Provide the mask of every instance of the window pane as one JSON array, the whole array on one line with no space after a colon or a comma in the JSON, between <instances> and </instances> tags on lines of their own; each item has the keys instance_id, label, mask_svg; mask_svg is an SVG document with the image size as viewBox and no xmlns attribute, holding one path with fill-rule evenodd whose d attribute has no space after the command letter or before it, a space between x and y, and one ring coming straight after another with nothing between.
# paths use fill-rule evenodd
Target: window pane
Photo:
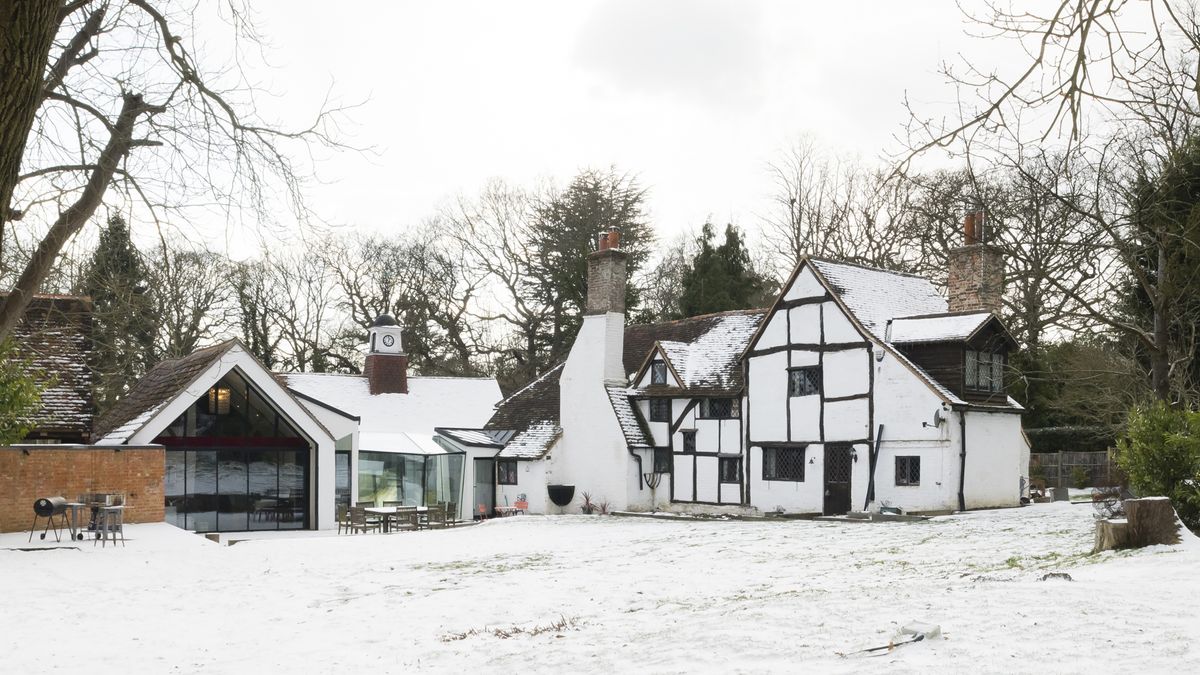
<instances>
[{"instance_id":1,"label":"window pane","mask_svg":"<svg viewBox=\"0 0 1200 675\"><path fill-rule=\"evenodd\" d=\"M804 447L783 447L781 448L764 448L764 459L763 476L764 480L804 481Z\"/></svg>"},{"instance_id":2,"label":"window pane","mask_svg":"<svg viewBox=\"0 0 1200 675\"><path fill-rule=\"evenodd\" d=\"M287 511L287 505L280 500L278 452L274 450L249 452L249 499L251 508L249 529L276 529L281 516Z\"/></svg>"},{"instance_id":3,"label":"window pane","mask_svg":"<svg viewBox=\"0 0 1200 675\"><path fill-rule=\"evenodd\" d=\"M978 353L973 350L967 350L965 364L965 386L969 388L974 388L978 386Z\"/></svg>"},{"instance_id":4,"label":"window pane","mask_svg":"<svg viewBox=\"0 0 1200 675\"><path fill-rule=\"evenodd\" d=\"M696 435L695 431L685 431L683 434L683 452L696 452Z\"/></svg>"},{"instance_id":5,"label":"window pane","mask_svg":"<svg viewBox=\"0 0 1200 675\"><path fill-rule=\"evenodd\" d=\"M819 394L821 389L821 372L819 367L808 367L804 368L800 368L789 371L789 396L803 396Z\"/></svg>"},{"instance_id":6,"label":"window pane","mask_svg":"<svg viewBox=\"0 0 1200 675\"><path fill-rule=\"evenodd\" d=\"M740 468L741 458L719 458L720 480L723 483L736 483L740 482Z\"/></svg>"},{"instance_id":7,"label":"window pane","mask_svg":"<svg viewBox=\"0 0 1200 675\"><path fill-rule=\"evenodd\" d=\"M278 464L279 497L280 504L278 529L302 529L305 525L309 506L308 501L307 478L308 450L283 450L278 452L279 457Z\"/></svg>"},{"instance_id":8,"label":"window pane","mask_svg":"<svg viewBox=\"0 0 1200 675\"><path fill-rule=\"evenodd\" d=\"M669 473L671 469L672 458L672 454L669 448L654 448L654 473Z\"/></svg>"},{"instance_id":9,"label":"window pane","mask_svg":"<svg viewBox=\"0 0 1200 675\"><path fill-rule=\"evenodd\" d=\"M993 355L992 366L992 375L991 379L992 387L992 391L997 392L1003 391L1003 356L999 354Z\"/></svg>"},{"instance_id":10,"label":"window pane","mask_svg":"<svg viewBox=\"0 0 1200 675\"><path fill-rule=\"evenodd\" d=\"M168 450L165 454L165 472L164 485L165 507L165 521L186 530L186 488L185 481L186 451L176 451Z\"/></svg>"},{"instance_id":11,"label":"window pane","mask_svg":"<svg viewBox=\"0 0 1200 675\"><path fill-rule=\"evenodd\" d=\"M650 421L655 422L670 422L670 399L664 398L654 398L649 400L650 416Z\"/></svg>"},{"instance_id":12,"label":"window pane","mask_svg":"<svg viewBox=\"0 0 1200 675\"><path fill-rule=\"evenodd\" d=\"M660 361L652 362L651 383L654 384L666 384L667 380L666 374L667 372L666 364Z\"/></svg>"},{"instance_id":13,"label":"window pane","mask_svg":"<svg viewBox=\"0 0 1200 675\"><path fill-rule=\"evenodd\" d=\"M248 530L249 502L247 488L247 467L242 449L236 450L222 450L217 452L217 481L218 503L217 524L219 529L225 531Z\"/></svg>"},{"instance_id":14,"label":"window pane","mask_svg":"<svg viewBox=\"0 0 1200 675\"><path fill-rule=\"evenodd\" d=\"M186 467L187 503L187 529L199 532L216 531L217 498L216 494L217 482L217 460L215 451L188 451Z\"/></svg>"},{"instance_id":15,"label":"window pane","mask_svg":"<svg viewBox=\"0 0 1200 675\"><path fill-rule=\"evenodd\" d=\"M335 455L335 496L336 504L346 505L350 505L351 500L350 491L350 452L337 452Z\"/></svg>"}]
</instances>

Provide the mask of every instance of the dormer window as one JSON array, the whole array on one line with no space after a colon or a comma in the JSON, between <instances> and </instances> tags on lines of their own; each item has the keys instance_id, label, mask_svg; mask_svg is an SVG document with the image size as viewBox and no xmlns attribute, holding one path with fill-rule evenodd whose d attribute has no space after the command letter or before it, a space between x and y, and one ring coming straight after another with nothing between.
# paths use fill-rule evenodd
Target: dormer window
<instances>
[{"instance_id":1,"label":"dormer window","mask_svg":"<svg viewBox=\"0 0 1200 675\"><path fill-rule=\"evenodd\" d=\"M1001 352L994 352L971 350L966 350L964 385L967 390L982 392L1004 392L1003 376L1005 355Z\"/></svg>"},{"instance_id":2,"label":"dormer window","mask_svg":"<svg viewBox=\"0 0 1200 675\"><path fill-rule=\"evenodd\" d=\"M661 361L654 361L651 365L651 384L667 384L667 367L665 362Z\"/></svg>"}]
</instances>

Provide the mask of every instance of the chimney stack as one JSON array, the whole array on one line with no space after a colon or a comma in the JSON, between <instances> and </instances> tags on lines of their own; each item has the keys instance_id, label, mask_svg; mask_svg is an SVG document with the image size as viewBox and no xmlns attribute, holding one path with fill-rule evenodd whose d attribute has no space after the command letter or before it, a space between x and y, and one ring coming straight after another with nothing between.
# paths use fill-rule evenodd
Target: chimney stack
<instances>
[{"instance_id":1,"label":"chimney stack","mask_svg":"<svg viewBox=\"0 0 1200 675\"><path fill-rule=\"evenodd\" d=\"M614 227L601 234L598 241L598 250L588 255L588 284L585 315L611 313L624 314L625 303L627 264L627 255L620 247L620 231Z\"/></svg>"},{"instance_id":2,"label":"chimney stack","mask_svg":"<svg viewBox=\"0 0 1200 675\"><path fill-rule=\"evenodd\" d=\"M369 393L373 395L389 393L407 394L408 357L403 351L401 339L402 327L395 318L387 314L381 314L369 328L369 350L365 361L364 374L368 381Z\"/></svg>"},{"instance_id":3,"label":"chimney stack","mask_svg":"<svg viewBox=\"0 0 1200 675\"><path fill-rule=\"evenodd\" d=\"M948 261L949 310L953 312L986 311L999 315L1004 291L1004 260L1001 250L987 242L985 213L981 209L966 212L964 219L964 245L950 251Z\"/></svg>"}]
</instances>

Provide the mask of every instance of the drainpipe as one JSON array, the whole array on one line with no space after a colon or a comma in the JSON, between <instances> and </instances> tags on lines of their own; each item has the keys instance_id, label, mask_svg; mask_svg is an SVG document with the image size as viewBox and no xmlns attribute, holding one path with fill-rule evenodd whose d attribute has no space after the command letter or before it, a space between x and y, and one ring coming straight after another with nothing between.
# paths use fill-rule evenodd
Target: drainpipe
<instances>
[{"instance_id":1,"label":"drainpipe","mask_svg":"<svg viewBox=\"0 0 1200 675\"><path fill-rule=\"evenodd\" d=\"M643 465L642 462L642 458L634 451L632 447L628 446L626 447L630 455L636 460L638 469L639 491L642 491L644 488L643 484L644 482L642 470Z\"/></svg>"},{"instance_id":2,"label":"drainpipe","mask_svg":"<svg viewBox=\"0 0 1200 675\"><path fill-rule=\"evenodd\" d=\"M966 426L965 422L966 408L959 408L960 430L960 475L958 497L960 511L965 511L965 494L964 490L965 482L966 454Z\"/></svg>"}]
</instances>

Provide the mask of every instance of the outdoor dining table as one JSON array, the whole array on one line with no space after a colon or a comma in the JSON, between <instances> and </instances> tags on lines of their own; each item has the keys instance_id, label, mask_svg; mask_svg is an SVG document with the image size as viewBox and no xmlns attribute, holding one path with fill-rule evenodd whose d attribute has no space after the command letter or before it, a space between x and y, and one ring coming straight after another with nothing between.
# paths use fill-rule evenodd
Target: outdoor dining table
<instances>
[{"instance_id":1,"label":"outdoor dining table","mask_svg":"<svg viewBox=\"0 0 1200 675\"><path fill-rule=\"evenodd\" d=\"M390 532L391 522L398 513L399 507L392 506L390 507L364 507L365 513L383 517L383 532ZM420 514L428 512L428 507L422 506L416 506L416 512Z\"/></svg>"},{"instance_id":2,"label":"outdoor dining table","mask_svg":"<svg viewBox=\"0 0 1200 675\"><path fill-rule=\"evenodd\" d=\"M89 504L78 502L68 502L66 505L70 513L69 522L69 529L72 540L84 540L84 535L83 528L79 526L80 514L85 508L89 508Z\"/></svg>"}]
</instances>

